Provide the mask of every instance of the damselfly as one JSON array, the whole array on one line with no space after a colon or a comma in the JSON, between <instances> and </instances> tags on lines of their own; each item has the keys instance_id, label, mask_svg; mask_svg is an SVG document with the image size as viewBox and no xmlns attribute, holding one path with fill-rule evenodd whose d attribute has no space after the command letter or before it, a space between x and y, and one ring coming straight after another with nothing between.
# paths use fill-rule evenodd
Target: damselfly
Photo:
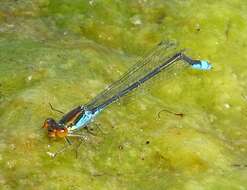
<instances>
[{"instance_id":1,"label":"damselfly","mask_svg":"<svg viewBox=\"0 0 247 190\"><path fill-rule=\"evenodd\" d=\"M207 70L211 69L211 65L207 61L199 60L195 60L191 58L184 54L184 51L178 49L175 42L162 42L149 53L138 61L135 65L128 70L120 79L113 83L106 89L89 102L83 105L76 107L66 114L57 122L53 118L49 118L45 120L43 127L47 129L49 137L57 137L66 138L70 136L77 136L76 131L85 127L103 110L111 104L117 101L122 97L140 86L147 81L155 76L162 71L167 75L172 72L178 68L191 67L195 69L203 70Z\"/></svg>"}]
</instances>

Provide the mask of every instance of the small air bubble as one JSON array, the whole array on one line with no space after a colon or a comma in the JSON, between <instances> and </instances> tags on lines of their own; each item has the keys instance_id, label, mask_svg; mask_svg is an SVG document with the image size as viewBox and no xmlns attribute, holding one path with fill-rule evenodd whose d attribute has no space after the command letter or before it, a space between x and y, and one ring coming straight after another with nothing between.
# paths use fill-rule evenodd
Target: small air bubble
<instances>
[{"instance_id":1,"label":"small air bubble","mask_svg":"<svg viewBox=\"0 0 247 190\"><path fill-rule=\"evenodd\" d=\"M55 157L55 154L50 152L45 152L51 157Z\"/></svg>"},{"instance_id":2,"label":"small air bubble","mask_svg":"<svg viewBox=\"0 0 247 190\"><path fill-rule=\"evenodd\" d=\"M93 1L95 0L90 0L89 3L92 7L93 6L95 2Z\"/></svg>"},{"instance_id":3,"label":"small air bubble","mask_svg":"<svg viewBox=\"0 0 247 190\"><path fill-rule=\"evenodd\" d=\"M224 107L228 109L230 108L230 105L226 103L225 105L224 103Z\"/></svg>"},{"instance_id":4,"label":"small air bubble","mask_svg":"<svg viewBox=\"0 0 247 190\"><path fill-rule=\"evenodd\" d=\"M197 23L195 26L196 31L198 32L202 29L200 29L200 24Z\"/></svg>"},{"instance_id":5,"label":"small air bubble","mask_svg":"<svg viewBox=\"0 0 247 190\"><path fill-rule=\"evenodd\" d=\"M12 145L11 143L10 148L12 150L16 149L16 147L13 143Z\"/></svg>"},{"instance_id":6,"label":"small air bubble","mask_svg":"<svg viewBox=\"0 0 247 190\"><path fill-rule=\"evenodd\" d=\"M30 77L29 75L27 79L30 81L32 80L32 75L30 75Z\"/></svg>"},{"instance_id":7,"label":"small air bubble","mask_svg":"<svg viewBox=\"0 0 247 190\"><path fill-rule=\"evenodd\" d=\"M141 25L142 23L142 22L139 16L137 15L134 16L130 18L130 22L135 25Z\"/></svg>"}]
</instances>

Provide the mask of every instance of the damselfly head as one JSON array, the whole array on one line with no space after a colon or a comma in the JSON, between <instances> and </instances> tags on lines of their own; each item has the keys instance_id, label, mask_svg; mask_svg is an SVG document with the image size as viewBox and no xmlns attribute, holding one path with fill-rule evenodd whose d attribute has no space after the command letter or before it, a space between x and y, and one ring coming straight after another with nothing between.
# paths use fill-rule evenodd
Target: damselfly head
<instances>
[{"instance_id":1,"label":"damselfly head","mask_svg":"<svg viewBox=\"0 0 247 190\"><path fill-rule=\"evenodd\" d=\"M68 129L65 127L58 124L60 123L57 123L53 118L50 118L46 119L43 125L43 129L44 128L48 130L48 136L53 138L57 137L62 138L67 136L68 134Z\"/></svg>"}]
</instances>

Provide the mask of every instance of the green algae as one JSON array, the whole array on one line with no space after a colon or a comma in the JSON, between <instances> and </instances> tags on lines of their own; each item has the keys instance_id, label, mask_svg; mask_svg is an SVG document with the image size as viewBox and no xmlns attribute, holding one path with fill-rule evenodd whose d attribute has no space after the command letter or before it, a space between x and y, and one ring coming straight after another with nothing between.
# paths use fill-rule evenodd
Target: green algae
<instances>
[{"instance_id":1,"label":"green algae","mask_svg":"<svg viewBox=\"0 0 247 190\"><path fill-rule=\"evenodd\" d=\"M245 68L247 23L246 18L247 3L240 1L206 1L200 2L191 0L185 1L89 1L27 0L17 1L3 0L0 5L0 158L0 189L171 189L225 189L246 189L247 183L247 148L247 134L246 130L247 114L247 97L246 84L247 72ZM211 72L202 72L187 70L168 82L162 74L142 88L124 98L120 102L109 107L92 124L96 136L89 135L86 131L82 131L87 140L80 145L76 158L75 147L80 142L72 141L76 145L55 159L50 158L45 152L53 152L63 146L64 142L60 140L49 140L41 127L45 118L52 116L57 119L62 116L50 110L48 103L51 102L54 107L67 111L76 106L87 102L108 84L114 81L146 51L163 39L176 39L188 52L191 56L210 60L214 64ZM183 113L183 118L163 111L160 118L156 115L164 108Z\"/></svg>"}]
</instances>

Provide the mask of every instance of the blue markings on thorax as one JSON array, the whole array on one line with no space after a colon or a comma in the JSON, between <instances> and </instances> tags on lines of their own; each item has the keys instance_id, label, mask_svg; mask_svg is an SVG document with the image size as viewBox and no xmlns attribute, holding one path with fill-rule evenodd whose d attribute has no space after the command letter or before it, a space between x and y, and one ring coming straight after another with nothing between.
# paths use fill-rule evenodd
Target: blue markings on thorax
<instances>
[{"instance_id":1,"label":"blue markings on thorax","mask_svg":"<svg viewBox=\"0 0 247 190\"><path fill-rule=\"evenodd\" d=\"M212 66L208 61L200 60L202 61L196 61L196 62L192 64L192 68L200 70L209 70L213 67Z\"/></svg>"},{"instance_id":2,"label":"blue markings on thorax","mask_svg":"<svg viewBox=\"0 0 247 190\"><path fill-rule=\"evenodd\" d=\"M73 126L69 128L69 131L72 131L80 129L86 127L86 125L90 123L96 116L101 110L97 110L97 111L93 113L92 111L88 111L86 109L83 115L80 119L80 120L76 122Z\"/></svg>"}]
</instances>

